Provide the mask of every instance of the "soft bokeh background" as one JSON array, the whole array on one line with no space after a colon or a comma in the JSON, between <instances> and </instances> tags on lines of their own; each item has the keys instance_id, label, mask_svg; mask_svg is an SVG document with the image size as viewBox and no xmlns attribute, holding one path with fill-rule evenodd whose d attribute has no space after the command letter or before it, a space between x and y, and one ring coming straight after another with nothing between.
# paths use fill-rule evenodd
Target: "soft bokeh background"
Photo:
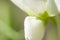
<instances>
[{"instance_id":1,"label":"soft bokeh background","mask_svg":"<svg viewBox=\"0 0 60 40\"><path fill-rule=\"evenodd\" d=\"M11 0L0 0L0 40L25 40L24 37L24 18L28 15L24 12L10 1Z\"/></svg>"}]
</instances>

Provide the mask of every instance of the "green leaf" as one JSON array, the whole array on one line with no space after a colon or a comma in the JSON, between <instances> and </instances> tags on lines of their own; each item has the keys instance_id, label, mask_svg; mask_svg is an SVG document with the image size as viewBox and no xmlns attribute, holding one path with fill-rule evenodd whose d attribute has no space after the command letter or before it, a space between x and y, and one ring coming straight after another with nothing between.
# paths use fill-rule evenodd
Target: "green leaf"
<instances>
[{"instance_id":1,"label":"green leaf","mask_svg":"<svg viewBox=\"0 0 60 40\"><path fill-rule=\"evenodd\" d=\"M37 16L37 19L42 20L44 24L45 25L46 25L49 17L48 13L46 11L43 13L41 14L43 15Z\"/></svg>"}]
</instances>

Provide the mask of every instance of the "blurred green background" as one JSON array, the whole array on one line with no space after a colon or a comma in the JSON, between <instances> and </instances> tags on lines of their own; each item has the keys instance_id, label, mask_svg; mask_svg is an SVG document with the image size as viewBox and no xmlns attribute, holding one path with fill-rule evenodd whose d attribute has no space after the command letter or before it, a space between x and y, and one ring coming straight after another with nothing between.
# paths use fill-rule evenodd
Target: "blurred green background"
<instances>
[{"instance_id":1,"label":"blurred green background","mask_svg":"<svg viewBox=\"0 0 60 40\"><path fill-rule=\"evenodd\" d=\"M11 0L0 0L0 40L25 40L24 37L24 18L28 15L24 12L10 1Z\"/></svg>"}]
</instances>

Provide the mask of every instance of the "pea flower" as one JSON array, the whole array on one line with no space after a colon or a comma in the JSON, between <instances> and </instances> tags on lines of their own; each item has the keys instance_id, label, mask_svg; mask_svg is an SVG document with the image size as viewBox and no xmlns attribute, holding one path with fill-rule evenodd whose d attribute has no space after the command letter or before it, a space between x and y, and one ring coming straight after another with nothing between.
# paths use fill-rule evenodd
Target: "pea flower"
<instances>
[{"instance_id":1,"label":"pea flower","mask_svg":"<svg viewBox=\"0 0 60 40\"><path fill-rule=\"evenodd\" d=\"M55 27L53 28L53 26L51 25L49 26L47 23L48 27L52 26L52 28L51 28L53 31L49 32L49 31L47 33L49 36L47 37L47 40L60 40L60 14L59 14L60 7L58 3L57 0L19 0L19 1L17 1L15 0L14 2L13 0L10 0L13 1L13 3L15 3L20 8L24 11L30 16L26 17L25 21L24 21L24 28L25 28L25 38L26 40L42 40L45 31L44 31L45 29L44 29L43 21L47 22L49 18L51 22L52 21L52 23L55 23L55 25L54 26L57 25L56 27L57 29L56 30L54 29ZM55 39L56 38L56 35L54 33L56 33L56 31L57 31L58 34L58 39ZM39 17L39 20L36 19L37 17ZM49 15L46 15L46 13ZM43 19L43 20L40 20ZM47 12L45 13L45 12ZM42 16L42 15L44 15ZM54 21L56 21L54 22ZM35 29L37 29L35 30ZM37 33L37 32L39 32ZM41 35L39 36L39 35ZM52 35L50 36L50 35ZM51 17L52 17L52 18ZM37 22L37 23L36 23ZM48 22L49 23L49 22ZM56 23L55 23L56 22ZM50 34L51 33L51 34ZM52 34L53 34L53 35ZM54 37L54 38L53 37ZM53 39L52 38L53 38Z\"/></svg>"}]
</instances>

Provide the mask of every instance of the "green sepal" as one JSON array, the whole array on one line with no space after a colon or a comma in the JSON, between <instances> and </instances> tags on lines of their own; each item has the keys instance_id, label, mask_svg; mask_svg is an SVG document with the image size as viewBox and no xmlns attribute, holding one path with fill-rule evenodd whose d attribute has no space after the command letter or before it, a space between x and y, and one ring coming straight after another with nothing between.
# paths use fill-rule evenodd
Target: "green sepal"
<instances>
[{"instance_id":1,"label":"green sepal","mask_svg":"<svg viewBox=\"0 0 60 40\"><path fill-rule=\"evenodd\" d=\"M45 26L47 23L49 19L53 24L56 24L55 16L49 16L46 10L43 14L42 12L42 15L38 16L37 19L42 20Z\"/></svg>"}]
</instances>

